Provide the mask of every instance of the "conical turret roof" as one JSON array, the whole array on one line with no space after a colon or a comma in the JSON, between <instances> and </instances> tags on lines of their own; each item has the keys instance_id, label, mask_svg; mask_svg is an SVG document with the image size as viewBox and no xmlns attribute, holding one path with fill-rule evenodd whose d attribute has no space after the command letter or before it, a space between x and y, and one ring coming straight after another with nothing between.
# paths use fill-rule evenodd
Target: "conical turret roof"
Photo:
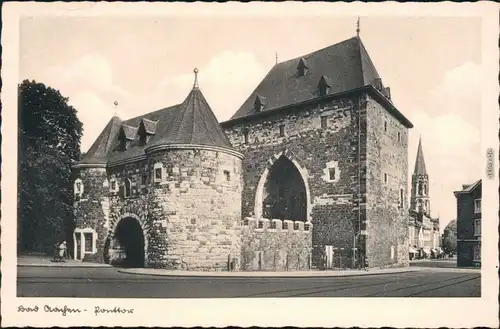
<instances>
[{"instance_id":1,"label":"conical turret roof","mask_svg":"<svg viewBox=\"0 0 500 329\"><path fill-rule=\"evenodd\" d=\"M163 137L155 142L154 145L169 144L187 144L202 145L232 148L231 144L201 91L198 86L197 77L198 70L195 69L195 82L192 89L184 101L179 106L172 121L167 125L164 128L158 135Z\"/></svg>"},{"instance_id":2,"label":"conical turret roof","mask_svg":"<svg viewBox=\"0 0 500 329\"><path fill-rule=\"evenodd\" d=\"M107 161L107 154L112 148L114 144L115 139L119 132L122 125L122 121L118 116L113 116L96 140L87 152L82 160L77 163L80 164L105 164Z\"/></svg>"},{"instance_id":3,"label":"conical turret roof","mask_svg":"<svg viewBox=\"0 0 500 329\"><path fill-rule=\"evenodd\" d=\"M414 171L414 174L419 175L427 175L426 167L422 148L422 143L421 138L420 136L419 142L416 159Z\"/></svg>"}]
</instances>

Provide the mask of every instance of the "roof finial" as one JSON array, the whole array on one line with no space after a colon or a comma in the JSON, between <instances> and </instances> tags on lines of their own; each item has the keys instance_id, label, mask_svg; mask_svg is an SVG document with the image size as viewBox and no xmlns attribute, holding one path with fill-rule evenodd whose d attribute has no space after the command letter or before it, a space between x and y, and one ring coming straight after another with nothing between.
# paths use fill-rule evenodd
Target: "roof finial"
<instances>
[{"instance_id":1,"label":"roof finial","mask_svg":"<svg viewBox=\"0 0 500 329\"><path fill-rule=\"evenodd\" d=\"M195 67L193 71L195 75L194 83L193 85L193 89L197 89L199 88L198 81L198 74L199 70Z\"/></svg>"},{"instance_id":2,"label":"roof finial","mask_svg":"<svg viewBox=\"0 0 500 329\"><path fill-rule=\"evenodd\" d=\"M275 64L278 64L278 54L276 51Z\"/></svg>"},{"instance_id":3,"label":"roof finial","mask_svg":"<svg viewBox=\"0 0 500 329\"><path fill-rule=\"evenodd\" d=\"M114 112L113 116L116 117L117 115L117 107L119 103L117 103L119 102L115 100L113 104L114 104Z\"/></svg>"},{"instance_id":4,"label":"roof finial","mask_svg":"<svg viewBox=\"0 0 500 329\"><path fill-rule=\"evenodd\" d=\"M359 37L360 31L360 18L358 15L357 22L357 30L356 28L357 37Z\"/></svg>"}]
</instances>

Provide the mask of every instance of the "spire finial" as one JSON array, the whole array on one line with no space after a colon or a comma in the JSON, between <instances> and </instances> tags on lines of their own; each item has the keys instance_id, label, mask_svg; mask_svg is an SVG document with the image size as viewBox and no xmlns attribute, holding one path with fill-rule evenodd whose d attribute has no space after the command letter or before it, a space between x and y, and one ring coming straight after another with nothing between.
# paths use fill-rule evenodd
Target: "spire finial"
<instances>
[{"instance_id":1,"label":"spire finial","mask_svg":"<svg viewBox=\"0 0 500 329\"><path fill-rule=\"evenodd\" d=\"M275 64L278 64L278 53L276 52Z\"/></svg>"},{"instance_id":2,"label":"spire finial","mask_svg":"<svg viewBox=\"0 0 500 329\"><path fill-rule=\"evenodd\" d=\"M356 28L357 37L359 37L360 31L360 18L358 15L357 22L357 30Z\"/></svg>"},{"instance_id":3,"label":"spire finial","mask_svg":"<svg viewBox=\"0 0 500 329\"><path fill-rule=\"evenodd\" d=\"M117 116L117 107L119 103L117 103L119 102L115 100L113 104L114 106L114 113L113 115L114 117Z\"/></svg>"},{"instance_id":4,"label":"spire finial","mask_svg":"<svg viewBox=\"0 0 500 329\"><path fill-rule=\"evenodd\" d=\"M193 87L193 89L197 89L199 88L198 81L198 74L199 70L195 67L193 71L195 75Z\"/></svg>"}]
</instances>

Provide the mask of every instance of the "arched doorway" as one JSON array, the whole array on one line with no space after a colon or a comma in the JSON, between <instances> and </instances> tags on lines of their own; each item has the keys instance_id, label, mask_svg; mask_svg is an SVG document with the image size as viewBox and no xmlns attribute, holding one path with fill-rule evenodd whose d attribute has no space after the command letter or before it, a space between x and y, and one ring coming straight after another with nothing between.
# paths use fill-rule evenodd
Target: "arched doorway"
<instances>
[{"instance_id":1,"label":"arched doorway","mask_svg":"<svg viewBox=\"0 0 500 329\"><path fill-rule=\"evenodd\" d=\"M115 242L123 250L124 254L123 266L128 267L144 267L145 259L145 242L142 228L138 220L132 217L124 217L117 225L114 236Z\"/></svg>"},{"instance_id":2,"label":"arched doorway","mask_svg":"<svg viewBox=\"0 0 500 329\"><path fill-rule=\"evenodd\" d=\"M307 196L305 183L300 173L294 163L282 154L273 164L269 169L263 188L262 209L262 213L265 218L285 219L297 221L307 221Z\"/></svg>"}]
</instances>

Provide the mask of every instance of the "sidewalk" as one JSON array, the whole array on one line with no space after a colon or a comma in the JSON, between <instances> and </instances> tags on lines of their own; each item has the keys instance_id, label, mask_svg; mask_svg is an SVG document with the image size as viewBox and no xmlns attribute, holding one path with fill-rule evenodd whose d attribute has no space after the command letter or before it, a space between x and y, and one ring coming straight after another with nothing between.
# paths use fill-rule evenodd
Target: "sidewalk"
<instances>
[{"instance_id":1,"label":"sidewalk","mask_svg":"<svg viewBox=\"0 0 500 329\"><path fill-rule=\"evenodd\" d=\"M19 255L17 259L17 266L30 267L112 267L107 264L94 263L78 261L73 259L67 259L63 262L54 262L53 259L47 256L35 256Z\"/></svg>"},{"instance_id":2,"label":"sidewalk","mask_svg":"<svg viewBox=\"0 0 500 329\"><path fill-rule=\"evenodd\" d=\"M179 271L159 269L140 268L120 269L117 271L121 273L140 275L167 276L203 277L285 277L336 277L359 276L390 274L395 274L420 271L420 269L416 268L406 267L402 268L374 269L364 270L341 270L319 271L306 271L284 272L251 271L245 272L223 272L183 271Z\"/></svg>"}]
</instances>

